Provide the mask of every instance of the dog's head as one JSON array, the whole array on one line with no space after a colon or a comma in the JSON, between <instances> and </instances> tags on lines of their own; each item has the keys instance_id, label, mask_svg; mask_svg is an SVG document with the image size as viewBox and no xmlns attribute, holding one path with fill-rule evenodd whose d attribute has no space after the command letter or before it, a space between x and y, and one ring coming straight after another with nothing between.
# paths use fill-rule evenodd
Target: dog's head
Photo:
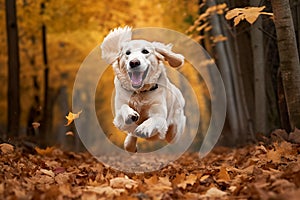
<instances>
[{"instance_id":1,"label":"dog's head","mask_svg":"<svg viewBox=\"0 0 300 200\"><path fill-rule=\"evenodd\" d=\"M121 82L124 88L130 90L139 90L145 85L150 85L156 83L162 71L162 61L166 59L171 67L180 67L184 62L184 57L180 54L172 53L172 45L167 45L157 42L149 42L145 40L132 40L132 32L130 27L126 27L124 28L117 28L110 32L105 38L101 46L102 52L102 58L107 62L112 65L117 76L117 77Z\"/></svg>"}]
</instances>

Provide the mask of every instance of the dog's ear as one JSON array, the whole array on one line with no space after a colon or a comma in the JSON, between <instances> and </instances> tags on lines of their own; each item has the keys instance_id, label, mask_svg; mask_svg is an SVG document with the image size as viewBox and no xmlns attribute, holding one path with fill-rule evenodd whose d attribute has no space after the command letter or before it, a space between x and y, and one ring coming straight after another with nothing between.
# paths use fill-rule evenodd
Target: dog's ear
<instances>
[{"instance_id":1,"label":"dog's ear","mask_svg":"<svg viewBox=\"0 0 300 200\"><path fill-rule=\"evenodd\" d=\"M125 28L116 28L111 31L110 32L104 39L102 44L101 45L102 53L102 57L106 62L110 64L112 63L118 58L120 50L121 50L121 45L123 42L127 42L131 40L132 38L132 28L127 26L123 27Z\"/></svg>"},{"instance_id":2,"label":"dog's ear","mask_svg":"<svg viewBox=\"0 0 300 200\"><path fill-rule=\"evenodd\" d=\"M172 52L172 44L165 45L165 44L158 42L154 42L152 43L154 47L156 52L157 52L163 56L164 56L165 60L168 61L169 65L173 67L179 67L183 65L184 63L184 56L180 54L175 54L177 53Z\"/></svg>"}]
</instances>

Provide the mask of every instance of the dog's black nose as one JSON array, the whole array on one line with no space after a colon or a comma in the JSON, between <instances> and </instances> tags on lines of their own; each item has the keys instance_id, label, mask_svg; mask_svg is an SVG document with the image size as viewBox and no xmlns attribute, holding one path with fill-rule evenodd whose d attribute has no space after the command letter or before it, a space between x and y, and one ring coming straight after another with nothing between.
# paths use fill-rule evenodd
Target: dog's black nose
<instances>
[{"instance_id":1,"label":"dog's black nose","mask_svg":"<svg viewBox=\"0 0 300 200\"><path fill-rule=\"evenodd\" d=\"M132 60L129 62L130 67L133 68L138 67L140 65L140 61L136 59Z\"/></svg>"}]
</instances>

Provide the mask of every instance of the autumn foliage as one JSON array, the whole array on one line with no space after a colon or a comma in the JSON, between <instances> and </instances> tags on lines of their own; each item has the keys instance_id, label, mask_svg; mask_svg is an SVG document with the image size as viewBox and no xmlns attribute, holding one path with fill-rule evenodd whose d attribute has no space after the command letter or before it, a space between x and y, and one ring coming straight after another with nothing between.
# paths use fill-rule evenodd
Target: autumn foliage
<instances>
[{"instance_id":1,"label":"autumn foliage","mask_svg":"<svg viewBox=\"0 0 300 200\"><path fill-rule=\"evenodd\" d=\"M282 1L264 1L264 6L257 7L248 5L249 1L190 1L174 0L170 1L150 0L133 1L127 0L76 1L72 0L16 0L17 8L21 68L18 76L20 80L21 109L20 120L20 140L5 139L5 125L9 120L5 114L0 115L0 199L130 199L134 200L187 199L300 199L300 132L297 128L290 133L277 128L284 128L284 120L288 120L285 111L281 106L286 107L285 103L278 105L284 97L278 78L279 59L271 3ZM82 108L73 111L71 103L73 84L77 71L85 58L93 48L98 47L107 33L114 28L126 25L136 28L145 27L164 27L185 33L204 46L212 58L209 62L216 61L226 86L227 97L236 101L228 102L228 107L235 108L236 116L228 111L224 133L228 134L229 141L236 145L238 140L249 135L258 140L241 147L217 147L204 158L200 158L197 152L186 152L176 161L170 163L159 171L144 173L124 173L99 162L87 152L75 154L74 149L81 146L74 122L81 119L88 124L89 120L88 112ZM107 136L115 144L121 146L125 135L112 126L113 112L111 107L113 91L113 72L109 66L99 81L95 97L96 111L99 122ZM198 150L210 120L210 95L201 78L188 63L180 71L188 80L197 95L201 117L196 145L193 150ZM5 29L5 2L0 0L0 96L0 109L3 113L7 108L7 84L8 80L7 53L7 37ZM257 60L252 51L250 30L256 30L264 34L261 42L264 46L263 64L258 66L265 71L266 82L259 85L254 72L253 61ZM254 114L259 110L255 105L263 104L268 116L262 116L269 121L264 122L268 129L261 134L255 127L259 121ZM267 90L263 101L252 102L260 94L255 92L255 83L260 88L264 84ZM42 27L44 27L48 60L46 65L43 59ZM90 92L83 87L77 95L81 99L91 99ZM48 134L43 134L44 124L43 117L50 120ZM291 2L294 15L299 16L299 9L294 0ZM283 39L287 39L285 29L284 17L281 25ZM153 144L142 141L141 148L146 149ZM255 26L258 19L262 20L261 29ZM47 102L50 106L49 112L43 113ZM46 85L45 76L46 67L49 78ZM122 163L122 158L116 155L115 159ZM223 61L227 61L229 67L225 69ZM295 32L300 33L299 23ZM297 99L296 92L292 93L292 97ZM173 81L181 82L176 76ZM86 74L87 79L94 74ZM44 146L39 145L42 139ZM291 59L288 52L286 58ZM74 151L66 151L68 147ZM289 75L295 75L288 70ZM93 131L86 130L87 134ZM47 92L49 99L45 98Z\"/></svg>"},{"instance_id":2,"label":"autumn foliage","mask_svg":"<svg viewBox=\"0 0 300 200\"><path fill-rule=\"evenodd\" d=\"M282 130L277 130L272 133L272 139L262 138L264 142L235 149L218 147L205 158L200 159L197 153L186 153L176 161L171 163L159 171L148 173L124 174L100 163L87 153L64 152L57 148L48 148L44 150L25 147L15 147L6 143L0 144L0 199L115 199L130 199L134 200L143 199L239 199L297 199L300 192L300 175L299 144L289 142L292 141L299 141L299 131L294 133L293 139L287 137L287 133Z\"/></svg>"}]
</instances>

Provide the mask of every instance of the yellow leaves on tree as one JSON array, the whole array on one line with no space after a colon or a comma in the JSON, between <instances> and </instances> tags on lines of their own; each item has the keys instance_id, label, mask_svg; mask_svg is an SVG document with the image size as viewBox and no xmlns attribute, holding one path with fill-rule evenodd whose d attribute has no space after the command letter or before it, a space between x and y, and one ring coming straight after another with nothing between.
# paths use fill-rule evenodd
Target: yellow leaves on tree
<instances>
[{"instance_id":1,"label":"yellow leaves on tree","mask_svg":"<svg viewBox=\"0 0 300 200\"><path fill-rule=\"evenodd\" d=\"M196 20L195 20L193 25L188 28L187 33L194 39L199 42L203 39L206 38L202 35L199 35L199 32L203 31L205 32L209 32L213 27L211 24L211 16L218 15L223 15L228 8L226 3L221 3L223 4L218 4L211 6L208 7L205 11L206 12L201 13ZM227 40L227 38L226 37L222 35L218 35L218 36L210 38L213 42L214 43L222 42L223 41ZM202 7L206 5L206 3L204 2L199 6Z\"/></svg>"},{"instance_id":2,"label":"yellow leaves on tree","mask_svg":"<svg viewBox=\"0 0 300 200\"><path fill-rule=\"evenodd\" d=\"M68 121L66 125L64 126L69 126L75 119L79 118L79 115L83 112L81 111L77 112L79 113L75 113L69 112L67 116L66 117L66 118Z\"/></svg>"},{"instance_id":3,"label":"yellow leaves on tree","mask_svg":"<svg viewBox=\"0 0 300 200\"><path fill-rule=\"evenodd\" d=\"M228 20L234 19L234 26L236 26L241 22L239 21L245 20L251 24L253 24L261 14L273 16L273 13L262 12L264 11L265 6L261 6L263 7L254 7L236 8L231 10L226 13L225 18Z\"/></svg>"}]
</instances>

